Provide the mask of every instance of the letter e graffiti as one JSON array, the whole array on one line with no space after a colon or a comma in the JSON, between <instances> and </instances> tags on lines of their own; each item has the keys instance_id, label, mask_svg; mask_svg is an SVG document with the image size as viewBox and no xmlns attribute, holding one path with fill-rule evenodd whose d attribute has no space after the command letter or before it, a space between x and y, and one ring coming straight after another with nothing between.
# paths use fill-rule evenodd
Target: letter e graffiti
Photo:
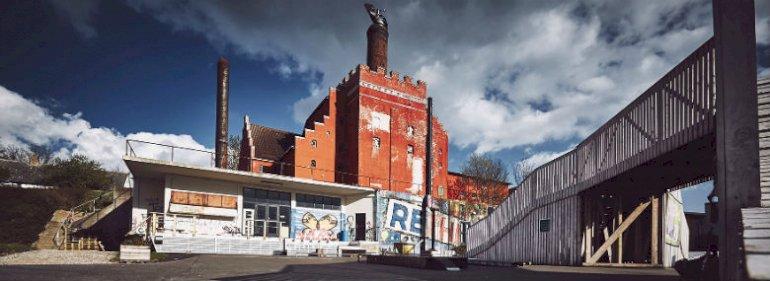
<instances>
[{"instance_id":1,"label":"letter e graffiti","mask_svg":"<svg viewBox=\"0 0 770 281\"><path fill-rule=\"evenodd\" d=\"M390 223L390 227L395 227L396 222L400 223L400 228L403 230L407 230L408 209L404 206L400 204L394 203L393 206L393 210L391 219Z\"/></svg>"},{"instance_id":2,"label":"letter e graffiti","mask_svg":"<svg viewBox=\"0 0 770 281\"><path fill-rule=\"evenodd\" d=\"M420 222L421 218L421 211L417 210L413 210L412 214L411 225L411 230L409 231L416 233L420 233L421 231L421 226Z\"/></svg>"}]
</instances>

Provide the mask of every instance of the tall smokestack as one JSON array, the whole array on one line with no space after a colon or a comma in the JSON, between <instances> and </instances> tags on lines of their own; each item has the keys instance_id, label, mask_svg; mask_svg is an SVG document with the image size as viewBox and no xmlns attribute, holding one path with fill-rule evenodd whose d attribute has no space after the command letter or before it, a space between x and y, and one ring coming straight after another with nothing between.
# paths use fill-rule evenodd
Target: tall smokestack
<instances>
[{"instance_id":1,"label":"tall smokestack","mask_svg":"<svg viewBox=\"0 0 770 281\"><path fill-rule=\"evenodd\" d=\"M229 71L229 62L223 57L221 57L218 62L217 79L217 90L216 113L216 123L215 158L215 166L219 168L224 168L228 166L228 112Z\"/></svg>"},{"instance_id":2,"label":"tall smokestack","mask_svg":"<svg viewBox=\"0 0 770 281\"><path fill-rule=\"evenodd\" d=\"M367 64L371 70L376 70L380 67L387 69L387 65L388 31L388 24L383 14L383 10L378 9L372 5L367 3L365 7L372 21L372 23L367 31Z\"/></svg>"}]
</instances>

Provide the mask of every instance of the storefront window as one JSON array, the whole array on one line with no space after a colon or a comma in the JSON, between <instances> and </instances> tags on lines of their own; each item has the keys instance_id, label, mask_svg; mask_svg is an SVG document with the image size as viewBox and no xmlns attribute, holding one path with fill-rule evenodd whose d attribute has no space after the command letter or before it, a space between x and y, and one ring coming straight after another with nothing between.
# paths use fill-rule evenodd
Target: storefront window
<instances>
[{"instance_id":1,"label":"storefront window","mask_svg":"<svg viewBox=\"0 0 770 281\"><path fill-rule=\"evenodd\" d=\"M244 204L265 203L269 204L282 205L291 205L291 194L287 192L272 191L260 189L250 188L244 188L243 197L244 195Z\"/></svg>"},{"instance_id":2,"label":"storefront window","mask_svg":"<svg viewBox=\"0 0 770 281\"><path fill-rule=\"evenodd\" d=\"M317 195L303 194L298 193L296 199L298 208L299 207L316 208L320 209L339 210L341 209L341 199L336 197L330 197Z\"/></svg>"}]
</instances>

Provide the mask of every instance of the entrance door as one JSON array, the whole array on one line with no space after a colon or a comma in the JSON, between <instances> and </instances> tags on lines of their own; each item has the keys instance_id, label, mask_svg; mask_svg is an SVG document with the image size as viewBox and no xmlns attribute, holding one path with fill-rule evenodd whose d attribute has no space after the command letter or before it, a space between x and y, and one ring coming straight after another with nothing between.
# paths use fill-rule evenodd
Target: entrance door
<instances>
[{"instance_id":1,"label":"entrance door","mask_svg":"<svg viewBox=\"0 0 770 281\"><path fill-rule=\"evenodd\" d=\"M243 234L247 236L254 236L254 210L252 209L244 209L243 212Z\"/></svg>"},{"instance_id":2,"label":"entrance door","mask_svg":"<svg viewBox=\"0 0 770 281\"><path fill-rule=\"evenodd\" d=\"M253 224L254 234L252 235L259 237L278 237L280 229L282 225L281 219L279 215L279 206L270 205L256 204L253 210L255 213Z\"/></svg>"},{"instance_id":3,"label":"entrance door","mask_svg":"<svg viewBox=\"0 0 770 281\"><path fill-rule=\"evenodd\" d=\"M366 240L366 214L364 213L356 213L355 220L355 240L357 241Z\"/></svg>"}]
</instances>

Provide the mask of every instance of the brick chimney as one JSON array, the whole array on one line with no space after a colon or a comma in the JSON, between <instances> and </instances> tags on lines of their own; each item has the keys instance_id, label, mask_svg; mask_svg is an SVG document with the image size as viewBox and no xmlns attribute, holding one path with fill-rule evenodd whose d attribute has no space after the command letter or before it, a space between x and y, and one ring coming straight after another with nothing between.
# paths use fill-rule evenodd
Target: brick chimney
<instances>
[{"instance_id":1,"label":"brick chimney","mask_svg":"<svg viewBox=\"0 0 770 281\"><path fill-rule=\"evenodd\" d=\"M229 81L229 62L223 57L221 57L218 62L217 77L217 88L216 111L215 160L215 166L219 168L226 168L228 161L228 115L228 103Z\"/></svg>"},{"instance_id":2,"label":"brick chimney","mask_svg":"<svg viewBox=\"0 0 770 281\"><path fill-rule=\"evenodd\" d=\"M386 27L375 24L371 24L367 31L367 64L369 68L376 71L380 67L387 69L388 31Z\"/></svg>"}]
</instances>

